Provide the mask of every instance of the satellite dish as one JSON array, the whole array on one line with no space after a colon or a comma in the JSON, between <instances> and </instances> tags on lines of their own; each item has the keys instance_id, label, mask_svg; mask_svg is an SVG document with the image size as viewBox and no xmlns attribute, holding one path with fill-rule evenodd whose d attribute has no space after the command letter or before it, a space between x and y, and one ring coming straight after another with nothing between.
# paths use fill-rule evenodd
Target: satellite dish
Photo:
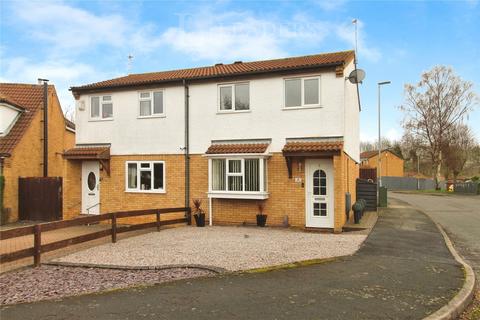
<instances>
[{"instance_id":1,"label":"satellite dish","mask_svg":"<svg viewBox=\"0 0 480 320\"><path fill-rule=\"evenodd\" d=\"M352 84L356 84L360 83L364 80L365 76L366 75L364 70L360 69L354 69L347 78Z\"/></svg>"}]
</instances>

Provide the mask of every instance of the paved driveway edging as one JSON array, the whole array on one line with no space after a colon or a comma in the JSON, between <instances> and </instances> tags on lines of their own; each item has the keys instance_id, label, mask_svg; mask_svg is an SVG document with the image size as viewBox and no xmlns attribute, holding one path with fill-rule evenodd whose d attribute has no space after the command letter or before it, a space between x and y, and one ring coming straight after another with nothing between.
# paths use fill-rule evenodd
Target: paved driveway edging
<instances>
[{"instance_id":1,"label":"paved driveway edging","mask_svg":"<svg viewBox=\"0 0 480 320\"><path fill-rule=\"evenodd\" d=\"M473 299L475 291L475 274L471 266L465 262L461 256L457 252L448 236L441 226L432 219L429 215L425 213L435 224L444 238L447 247L456 261L462 265L465 273L465 278L464 285L457 294L450 302L440 309L424 319L425 320L449 320L456 319L463 312Z\"/></svg>"}]
</instances>

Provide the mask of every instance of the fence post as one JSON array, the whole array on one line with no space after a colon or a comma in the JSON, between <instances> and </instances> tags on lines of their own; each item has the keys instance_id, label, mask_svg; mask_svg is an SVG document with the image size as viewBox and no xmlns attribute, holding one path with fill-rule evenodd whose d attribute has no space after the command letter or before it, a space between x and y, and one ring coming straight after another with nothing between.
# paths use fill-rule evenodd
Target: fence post
<instances>
[{"instance_id":1,"label":"fence post","mask_svg":"<svg viewBox=\"0 0 480 320\"><path fill-rule=\"evenodd\" d=\"M157 230L159 233L160 229L160 213L157 209L156 214L156 222Z\"/></svg>"},{"instance_id":2,"label":"fence post","mask_svg":"<svg viewBox=\"0 0 480 320\"><path fill-rule=\"evenodd\" d=\"M36 267L40 266L41 262L41 225L37 223L34 227L34 266Z\"/></svg>"},{"instance_id":3,"label":"fence post","mask_svg":"<svg viewBox=\"0 0 480 320\"><path fill-rule=\"evenodd\" d=\"M186 211L186 213L187 225L191 225L192 224L191 217L191 207L188 207Z\"/></svg>"},{"instance_id":4,"label":"fence post","mask_svg":"<svg viewBox=\"0 0 480 320\"><path fill-rule=\"evenodd\" d=\"M113 214L112 212L112 243L116 243L117 241L117 219L115 211Z\"/></svg>"}]
</instances>

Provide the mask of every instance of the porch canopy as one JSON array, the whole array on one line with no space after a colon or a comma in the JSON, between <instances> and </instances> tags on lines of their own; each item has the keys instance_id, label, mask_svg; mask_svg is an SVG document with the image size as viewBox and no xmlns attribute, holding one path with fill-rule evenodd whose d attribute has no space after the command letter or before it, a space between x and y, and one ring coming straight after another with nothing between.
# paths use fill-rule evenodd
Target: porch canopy
<instances>
[{"instance_id":1,"label":"porch canopy","mask_svg":"<svg viewBox=\"0 0 480 320\"><path fill-rule=\"evenodd\" d=\"M68 160L98 160L106 171L109 176L110 174L110 144L106 145L78 145L75 147L67 150L63 153L63 157Z\"/></svg>"},{"instance_id":2,"label":"porch canopy","mask_svg":"<svg viewBox=\"0 0 480 320\"><path fill-rule=\"evenodd\" d=\"M265 140L259 141L244 141L246 140L238 141L234 141L212 141L212 143L206 152L206 155L215 155L222 154L226 155L231 154L263 154L266 152L270 142Z\"/></svg>"},{"instance_id":3,"label":"porch canopy","mask_svg":"<svg viewBox=\"0 0 480 320\"><path fill-rule=\"evenodd\" d=\"M303 158L329 158L340 154L343 148L343 137L322 137L318 138L287 138L286 143L282 151L283 154L286 160L289 176L290 179L292 176L292 162L294 157Z\"/></svg>"}]
</instances>

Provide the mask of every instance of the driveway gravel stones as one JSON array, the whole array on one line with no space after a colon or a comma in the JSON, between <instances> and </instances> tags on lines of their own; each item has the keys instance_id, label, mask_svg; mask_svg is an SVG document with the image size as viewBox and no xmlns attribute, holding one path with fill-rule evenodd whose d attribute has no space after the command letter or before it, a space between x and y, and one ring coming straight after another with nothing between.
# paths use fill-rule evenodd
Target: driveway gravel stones
<instances>
[{"instance_id":1,"label":"driveway gravel stones","mask_svg":"<svg viewBox=\"0 0 480 320\"><path fill-rule=\"evenodd\" d=\"M308 232L286 229L246 227L225 227L216 226L204 228L187 227L168 229L122 240L116 243L107 244L95 247L60 258L54 261L70 263L109 266L152 267L178 265L197 265L221 268L230 271L236 271L260 268L313 259L319 259L350 255L356 252L365 239L367 235L354 233L332 234Z\"/></svg>"},{"instance_id":2,"label":"driveway gravel stones","mask_svg":"<svg viewBox=\"0 0 480 320\"><path fill-rule=\"evenodd\" d=\"M50 299L58 299L67 296L83 294L107 290L124 288L132 286L156 284L181 279L214 275L214 271L192 268L177 268L158 270L127 270L92 268L55 266L44 265L38 268L30 268L15 272L0 274L0 305L28 302Z\"/></svg>"}]
</instances>

